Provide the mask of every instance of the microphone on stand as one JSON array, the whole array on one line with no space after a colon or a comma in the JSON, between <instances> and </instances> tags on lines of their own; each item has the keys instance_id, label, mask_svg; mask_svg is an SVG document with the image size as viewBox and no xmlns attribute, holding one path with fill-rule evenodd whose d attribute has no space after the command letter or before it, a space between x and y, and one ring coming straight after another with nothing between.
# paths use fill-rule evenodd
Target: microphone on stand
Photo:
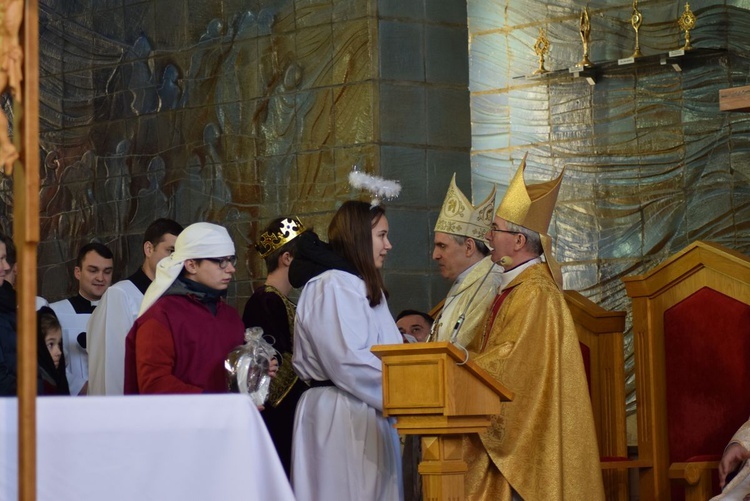
<instances>
[{"instance_id":1,"label":"microphone on stand","mask_svg":"<svg viewBox=\"0 0 750 501\"><path fill-rule=\"evenodd\" d=\"M506 269L513 264L512 258L508 256L502 256L498 262L493 264L488 270L461 314L457 320L450 338L450 343L455 344L456 339L465 319L465 315L478 292L486 279L493 270L495 265L499 265L501 272L505 272Z\"/></svg>"}]
</instances>

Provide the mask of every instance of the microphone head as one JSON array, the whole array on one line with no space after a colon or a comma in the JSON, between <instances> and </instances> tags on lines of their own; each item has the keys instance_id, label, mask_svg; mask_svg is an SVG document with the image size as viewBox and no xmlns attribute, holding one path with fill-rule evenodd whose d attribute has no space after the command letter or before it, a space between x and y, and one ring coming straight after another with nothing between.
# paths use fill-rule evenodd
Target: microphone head
<instances>
[{"instance_id":1,"label":"microphone head","mask_svg":"<svg viewBox=\"0 0 750 501\"><path fill-rule=\"evenodd\" d=\"M509 256L504 256L502 257L501 257L498 263L498 264L504 268L507 268L513 264L513 259Z\"/></svg>"}]
</instances>

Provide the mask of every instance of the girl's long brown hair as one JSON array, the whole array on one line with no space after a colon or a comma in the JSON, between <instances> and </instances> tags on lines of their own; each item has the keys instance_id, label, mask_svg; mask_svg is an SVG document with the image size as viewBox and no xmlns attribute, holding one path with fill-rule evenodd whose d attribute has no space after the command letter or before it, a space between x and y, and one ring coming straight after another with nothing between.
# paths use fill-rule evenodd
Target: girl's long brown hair
<instances>
[{"instance_id":1,"label":"girl's long brown hair","mask_svg":"<svg viewBox=\"0 0 750 501\"><path fill-rule=\"evenodd\" d=\"M357 270L365 284L370 306L374 307L380 303L384 295L387 296L383 280L379 270L375 267L373 251L372 229L385 214L385 209L379 205L371 207L369 203L358 201L347 201L339 209L334 216L328 228L328 237L330 245L334 251L349 261Z\"/></svg>"}]
</instances>

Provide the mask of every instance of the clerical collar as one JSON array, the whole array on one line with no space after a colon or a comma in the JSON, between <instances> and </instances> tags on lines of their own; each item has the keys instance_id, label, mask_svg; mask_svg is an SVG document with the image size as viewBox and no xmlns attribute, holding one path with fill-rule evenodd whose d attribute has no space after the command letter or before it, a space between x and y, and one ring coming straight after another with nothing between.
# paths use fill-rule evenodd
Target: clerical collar
<instances>
[{"instance_id":1,"label":"clerical collar","mask_svg":"<svg viewBox=\"0 0 750 501\"><path fill-rule=\"evenodd\" d=\"M90 301L83 297L80 293L68 299L75 312L78 314L89 314L93 312L99 302L98 300L94 301Z\"/></svg>"},{"instance_id":2,"label":"clerical collar","mask_svg":"<svg viewBox=\"0 0 750 501\"><path fill-rule=\"evenodd\" d=\"M499 290L503 290L510 283L523 271L533 265L538 264L542 262L542 257L538 256L516 267L501 274L501 282Z\"/></svg>"},{"instance_id":3,"label":"clerical collar","mask_svg":"<svg viewBox=\"0 0 750 501\"><path fill-rule=\"evenodd\" d=\"M141 293L145 294L145 293L152 281L145 273L142 268L140 268L128 278L136 287Z\"/></svg>"},{"instance_id":4,"label":"clerical collar","mask_svg":"<svg viewBox=\"0 0 750 501\"><path fill-rule=\"evenodd\" d=\"M460 287L460 285L464 279L468 276L471 271L483 261L480 260L470 266L461 273L458 276L451 287L448 294L451 294Z\"/></svg>"}]
</instances>

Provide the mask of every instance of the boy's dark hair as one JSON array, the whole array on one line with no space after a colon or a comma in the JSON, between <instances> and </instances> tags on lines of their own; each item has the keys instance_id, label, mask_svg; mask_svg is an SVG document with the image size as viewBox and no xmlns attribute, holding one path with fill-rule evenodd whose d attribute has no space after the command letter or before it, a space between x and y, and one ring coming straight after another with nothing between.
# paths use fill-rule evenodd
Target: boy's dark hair
<instances>
[{"instance_id":1,"label":"boy's dark hair","mask_svg":"<svg viewBox=\"0 0 750 501\"><path fill-rule=\"evenodd\" d=\"M155 247L164 240L164 235L169 234L177 236L181 233L184 228L177 222L171 219L165 218L159 218L152 222L145 231L143 240L143 244L150 242Z\"/></svg>"},{"instance_id":2,"label":"boy's dark hair","mask_svg":"<svg viewBox=\"0 0 750 501\"><path fill-rule=\"evenodd\" d=\"M81 247L78 254L76 262L76 266L81 269L83 261L85 257L89 252L94 251L102 257L106 259L114 259L113 253L108 247L103 244L99 242L91 242Z\"/></svg>"},{"instance_id":3,"label":"boy's dark hair","mask_svg":"<svg viewBox=\"0 0 750 501\"><path fill-rule=\"evenodd\" d=\"M264 258L268 274L274 271L278 268L278 258L288 251L293 258L298 246L298 238L294 238L282 246ZM283 221L288 218L284 217L280 217L271 221L264 229L261 234L267 233L270 234L277 232Z\"/></svg>"}]
</instances>

